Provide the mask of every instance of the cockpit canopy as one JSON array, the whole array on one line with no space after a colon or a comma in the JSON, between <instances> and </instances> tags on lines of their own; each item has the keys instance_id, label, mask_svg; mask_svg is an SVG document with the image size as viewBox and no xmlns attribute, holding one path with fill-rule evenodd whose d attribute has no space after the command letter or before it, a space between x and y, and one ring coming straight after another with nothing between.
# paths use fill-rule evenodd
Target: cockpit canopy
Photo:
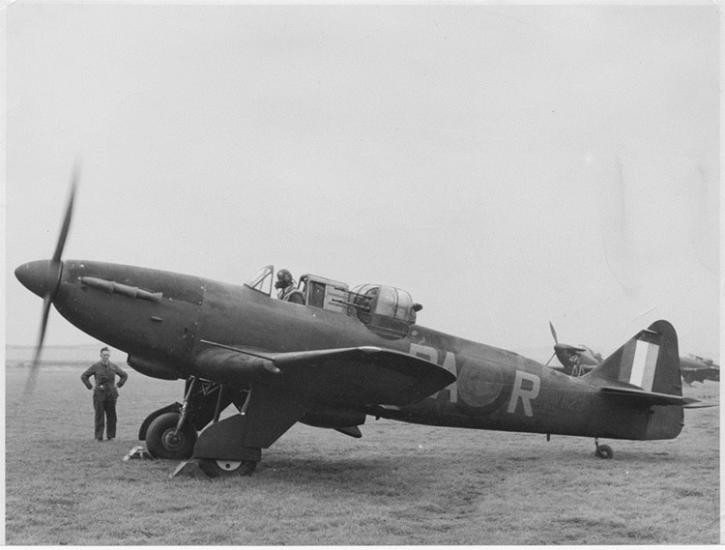
<instances>
[{"instance_id":1,"label":"cockpit canopy","mask_svg":"<svg viewBox=\"0 0 725 550\"><path fill-rule=\"evenodd\" d=\"M360 285L350 291L347 284L310 274L301 276L295 293L300 296L301 302L309 307L314 307L345 314L358 319L372 331L385 338L401 338L407 335L410 326L416 323L416 315L423 307L414 301L407 291L390 286L369 284ZM271 296L273 282L274 266L268 265L259 271L246 285L255 290Z\"/></svg>"},{"instance_id":2,"label":"cockpit canopy","mask_svg":"<svg viewBox=\"0 0 725 550\"><path fill-rule=\"evenodd\" d=\"M267 265L262 268L255 274L253 278L246 282L245 285L253 289L271 296L274 267L273 265Z\"/></svg>"}]
</instances>

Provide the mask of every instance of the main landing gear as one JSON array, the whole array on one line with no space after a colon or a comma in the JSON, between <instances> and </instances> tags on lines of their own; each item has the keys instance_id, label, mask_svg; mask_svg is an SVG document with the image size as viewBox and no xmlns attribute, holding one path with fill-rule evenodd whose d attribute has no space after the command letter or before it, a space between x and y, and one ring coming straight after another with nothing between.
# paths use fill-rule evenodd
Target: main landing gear
<instances>
[{"instance_id":1,"label":"main landing gear","mask_svg":"<svg viewBox=\"0 0 725 550\"><path fill-rule=\"evenodd\" d=\"M193 426L185 420L181 413L173 412L166 412L155 418L150 424L146 435L147 449L153 457L165 459L185 459L191 457L197 437L197 433Z\"/></svg>"},{"instance_id":2,"label":"main landing gear","mask_svg":"<svg viewBox=\"0 0 725 550\"><path fill-rule=\"evenodd\" d=\"M235 415L220 421L220 413L232 403L242 414L248 403L249 392L190 376L186 384L183 404L174 403L151 413L143 422L139 431L139 440L145 440L148 452L155 458L187 461L179 466L172 475L202 471L208 477L251 475L261 457L261 449L243 447L236 436L240 415Z\"/></svg>"},{"instance_id":3,"label":"main landing gear","mask_svg":"<svg viewBox=\"0 0 725 550\"><path fill-rule=\"evenodd\" d=\"M613 451L611 447L607 445L600 445L597 438L595 438L595 454L598 458L607 459L611 459L613 456Z\"/></svg>"}]
</instances>

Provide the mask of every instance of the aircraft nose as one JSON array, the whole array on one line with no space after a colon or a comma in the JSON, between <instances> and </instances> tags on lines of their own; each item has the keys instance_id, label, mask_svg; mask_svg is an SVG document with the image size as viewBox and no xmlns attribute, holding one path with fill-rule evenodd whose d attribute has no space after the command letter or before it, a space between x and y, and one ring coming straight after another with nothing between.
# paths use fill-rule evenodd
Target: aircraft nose
<instances>
[{"instance_id":1,"label":"aircraft nose","mask_svg":"<svg viewBox=\"0 0 725 550\"><path fill-rule=\"evenodd\" d=\"M15 273L16 278L28 289L39 296L44 297L54 293L60 281L61 271L61 262L54 262L50 260L39 260L26 263L16 268Z\"/></svg>"}]
</instances>

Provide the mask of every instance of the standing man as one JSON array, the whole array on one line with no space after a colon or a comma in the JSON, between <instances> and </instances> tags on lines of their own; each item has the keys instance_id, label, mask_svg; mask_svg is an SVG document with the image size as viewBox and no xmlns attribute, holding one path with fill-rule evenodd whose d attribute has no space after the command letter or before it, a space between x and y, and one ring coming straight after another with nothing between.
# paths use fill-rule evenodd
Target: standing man
<instances>
[{"instance_id":1,"label":"standing man","mask_svg":"<svg viewBox=\"0 0 725 550\"><path fill-rule=\"evenodd\" d=\"M87 369L81 376L81 380L88 389L93 389L93 400L95 412L95 439L102 442L104 429L104 417L107 422L106 430L107 440L115 439L117 418L116 411L116 401L118 394L117 387L121 388L126 382L128 375L120 368L110 361L110 353L109 348L105 347L100 350L101 361L97 362ZM95 376L95 389L89 381L89 376ZM121 378L116 388L115 379L116 374Z\"/></svg>"}]
</instances>

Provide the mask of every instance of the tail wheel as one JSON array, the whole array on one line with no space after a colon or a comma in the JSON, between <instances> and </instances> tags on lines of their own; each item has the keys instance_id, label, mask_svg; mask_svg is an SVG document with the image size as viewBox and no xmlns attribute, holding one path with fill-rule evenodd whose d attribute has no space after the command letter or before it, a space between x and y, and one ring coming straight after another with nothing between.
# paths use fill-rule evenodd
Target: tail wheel
<instances>
[{"instance_id":1,"label":"tail wheel","mask_svg":"<svg viewBox=\"0 0 725 550\"><path fill-rule=\"evenodd\" d=\"M607 445L598 445L595 452L595 456L604 459L611 459L613 456L613 451L611 447Z\"/></svg>"},{"instance_id":2,"label":"tail wheel","mask_svg":"<svg viewBox=\"0 0 725 550\"><path fill-rule=\"evenodd\" d=\"M146 435L146 443L149 453L156 458L181 460L190 458L197 438L196 430L189 423L185 423L180 430L176 429L180 415L174 411L159 416L151 422Z\"/></svg>"},{"instance_id":3,"label":"tail wheel","mask_svg":"<svg viewBox=\"0 0 725 550\"><path fill-rule=\"evenodd\" d=\"M199 467L211 478L220 477L251 476L256 468L258 462L251 460L244 460L240 461L207 459L199 459Z\"/></svg>"}]
</instances>

